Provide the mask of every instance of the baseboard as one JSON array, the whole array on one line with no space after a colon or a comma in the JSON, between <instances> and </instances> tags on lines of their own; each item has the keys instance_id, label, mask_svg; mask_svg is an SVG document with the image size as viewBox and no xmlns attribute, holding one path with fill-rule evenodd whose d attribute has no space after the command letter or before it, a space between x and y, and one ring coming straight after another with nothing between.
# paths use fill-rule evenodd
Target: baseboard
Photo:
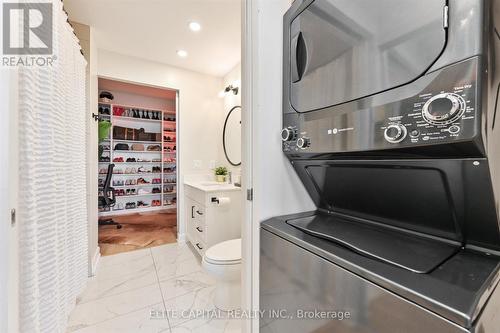
<instances>
[{"instance_id":1,"label":"baseboard","mask_svg":"<svg viewBox=\"0 0 500 333\"><path fill-rule=\"evenodd\" d=\"M180 243L184 243L186 242L186 238L185 233L180 233L179 235L178 233L177 242Z\"/></svg>"},{"instance_id":2,"label":"baseboard","mask_svg":"<svg viewBox=\"0 0 500 333\"><path fill-rule=\"evenodd\" d=\"M99 245L96 249L92 262L92 269L91 276L95 276L96 274L97 269L99 261L101 256L100 252L100 248Z\"/></svg>"}]
</instances>

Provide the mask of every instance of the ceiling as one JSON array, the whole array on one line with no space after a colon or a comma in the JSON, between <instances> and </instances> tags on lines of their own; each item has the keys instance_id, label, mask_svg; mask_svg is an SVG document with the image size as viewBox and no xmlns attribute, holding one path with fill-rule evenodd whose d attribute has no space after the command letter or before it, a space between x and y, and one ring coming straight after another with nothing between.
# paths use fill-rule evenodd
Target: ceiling
<instances>
[{"instance_id":1,"label":"ceiling","mask_svg":"<svg viewBox=\"0 0 500 333\"><path fill-rule=\"evenodd\" d=\"M84 0L64 0L64 5L71 20L91 26L95 29L95 38L98 48L208 74L222 77L240 62L241 18L241 0ZM202 29L198 32L193 32L187 27L190 21L200 22ZM184 58L179 57L175 52L180 49L186 50L189 55Z\"/></svg>"},{"instance_id":2,"label":"ceiling","mask_svg":"<svg viewBox=\"0 0 500 333\"><path fill-rule=\"evenodd\" d=\"M150 97L162 99L176 100L176 90L159 88L155 87L135 84L114 80L103 78L98 78L98 84L99 90L116 91L131 94Z\"/></svg>"}]
</instances>

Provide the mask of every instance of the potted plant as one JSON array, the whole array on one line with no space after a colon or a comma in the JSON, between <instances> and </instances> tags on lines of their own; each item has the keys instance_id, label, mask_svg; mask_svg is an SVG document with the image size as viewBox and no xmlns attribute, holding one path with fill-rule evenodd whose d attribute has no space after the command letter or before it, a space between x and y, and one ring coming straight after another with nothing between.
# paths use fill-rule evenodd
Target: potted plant
<instances>
[{"instance_id":1,"label":"potted plant","mask_svg":"<svg viewBox=\"0 0 500 333\"><path fill-rule=\"evenodd\" d=\"M226 167L221 166L214 169L215 173L217 183L218 182L224 182L226 181L226 177L228 173L228 171Z\"/></svg>"}]
</instances>

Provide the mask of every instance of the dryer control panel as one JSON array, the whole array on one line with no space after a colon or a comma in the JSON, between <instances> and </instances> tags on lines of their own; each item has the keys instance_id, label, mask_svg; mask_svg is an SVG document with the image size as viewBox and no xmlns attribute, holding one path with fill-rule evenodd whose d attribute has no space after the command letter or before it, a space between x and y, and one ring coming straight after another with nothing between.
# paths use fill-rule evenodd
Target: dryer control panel
<instances>
[{"instance_id":1,"label":"dryer control panel","mask_svg":"<svg viewBox=\"0 0 500 333\"><path fill-rule=\"evenodd\" d=\"M470 140L480 132L480 115L478 111L477 71L478 59L471 59L424 76L415 82L381 94L329 108L301 114L284 113L284 127L281 134L284 152L293 154L300 153L326 153L353 152L424 146Z\"/></svg>"}]
</instances>

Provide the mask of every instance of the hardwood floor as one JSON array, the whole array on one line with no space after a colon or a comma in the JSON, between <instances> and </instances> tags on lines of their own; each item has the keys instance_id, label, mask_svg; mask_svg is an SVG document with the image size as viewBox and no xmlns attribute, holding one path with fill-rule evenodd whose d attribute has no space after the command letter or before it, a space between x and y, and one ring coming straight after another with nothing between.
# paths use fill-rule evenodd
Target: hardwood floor
<instances>
[{"instance_id":1,"label":"hardwood floor","mask_svg":"<svg viewBox=\"0 0 500 333\"><path fill-rule=\"evenodd\" d=\"M161 212L120 215L111 217L115 221L122 224L122 228L118 229L114 226L99 226L99 230L98 239L101 255L108 255L161 245L176 242L177 230L177 215L176 211L168 210L170 211Z\"/></svg>"}]
</instances>

